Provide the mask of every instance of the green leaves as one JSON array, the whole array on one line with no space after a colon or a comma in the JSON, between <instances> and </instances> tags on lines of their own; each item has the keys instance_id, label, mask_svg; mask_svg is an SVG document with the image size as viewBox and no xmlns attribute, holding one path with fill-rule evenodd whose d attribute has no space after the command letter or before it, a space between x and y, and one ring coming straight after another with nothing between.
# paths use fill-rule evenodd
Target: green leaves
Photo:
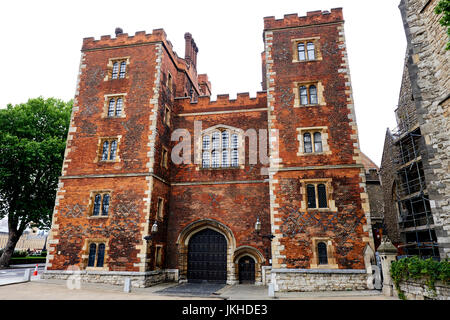
<instances>
[{"instance_id":1,"label":"green leaves","mask_svg":"<svg viewBox=\"0 0 450 320\"><path fill-rule=\"evenodd\" d=\"M399 297L404 297L404 295L400 289L400 282L410 279L420 280L421 279L425 280L428 286L431 290L435 291L435 282L439 280L449 284L450 280L450 261L444 260L439 262L430 258L426 260L421 259L418 257L414 256L409 258L404 258L393 262L391 265L390 273L397 290L399 293Z\"/></svg>"},{"instance_id":2,"label":"green leaves","mask_svg":"<svg viewBox=\"0 0 450 320\"><path fill-rule=\"evenodd\" d=\"M436 7L435 6L434 13L439 14L443 13L442 17L439 21L442 26L444 26L448 27L447 32L447 33L450 38L450 0L440 0L440 1ZM447 43L446 50L450 50L450 39Z\"/></svg>"},{"instance_id":3,"label":"green leaves","mask_svg":"<svg viewBox=\"0 0 450 320\"><path fill-rule=\"evenodd\" d=\"M27 103L14 106L8 105L6 109L0 109L0 219L8 214L8 219L14 224L17 231L30 226L31 221L35 227L50 228L51 217L55 199L57 186L63 160L67 133L70 121L72 102L66 103L60 100L52 98L46 99L41 97L34 99L30 99Z\"/></svg>"}]
</instances>

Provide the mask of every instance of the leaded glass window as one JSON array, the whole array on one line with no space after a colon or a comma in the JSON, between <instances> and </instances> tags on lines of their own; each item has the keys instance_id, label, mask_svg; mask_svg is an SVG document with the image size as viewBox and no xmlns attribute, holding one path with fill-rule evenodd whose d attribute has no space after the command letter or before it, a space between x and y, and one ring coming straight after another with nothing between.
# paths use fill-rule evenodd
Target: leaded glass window
<instances>
[{"instance_id":1,"label":"leaded glass window","mask_svg":"<svg viewBox=\"0 0 450 320\"><path fill-rule=\"evenodd\" d=\"M118 98L117 101L115 113L115 116L120 116L121 114L123 104L123 100L122 98Z\"/></svg>"},{"instance_id":2,"label":"leaded glass window","mask_svg":"<svg viewBox=\"0 0 450 320\"><path fill-rule=\"evenodd\" d=\"M120 71L119 78L125 78L126 70L126 63L127 62L123 61L120 64Z\"/></svg>"},{"instance_id":3,"label":"leaded glass window","mask_svg":"<svg viewBox=\"0 0 450 320\"><path fill-rule=\"evenodd\" d=\"M112 75L112 79L116 79L118 78L119 64L118 62L114 62L113 64Z\"/></svg>"},{"instance_id":4,"label":"leaded glass window","mask_svg":"<svg viewBox=\"0 0 450 320\"><path fill-rule=\"evenodd\" d=\"M317 104L318 102L317 94L317 90L316 86L312 85L309 88L310 100L310 104Z\"/></svg>"},{"instance_id":5,"label":"leaded glass window","mask_svg":"<svg viewBox=\"0 0 450 320\"><path fill-rule=\"evenodd\" d=\"M229 167L230 163L229 162L229 154L227 149L226 149L222 151L222 167Z\"/></svg>"},{"instance_id":6,"label":"leaded glass window","mask_svg":"<svg viewBox=\"0 0 450 320\"><path fill-rule=\"evenodd\" d=\"M94 202L93 212L93 216L98 216L100 211L101 200L101 196L102 195L99 194L95 195Z\"/></svg>"},{"instance_id":7,"label":"leaded glass window","mask_svg":"<svg viewBox=\"0 0 450 320\"><path fill-rule=\"evenodd\" d=\"M112 141L111 142L110 155L110 159L108 160L115 160L117 148L117 142L118 141L114 140Z\"/></svg>"},{"instance_id":8,"label":"leaded glass window","mask_svg":"<svg viewBox=\"0 0 450 320\"><path fill-rule=\"evenodd\" d=\"M324 184L320 184L317 186L318 198L319 208L326 208L328 207L327 200L326 188Z\"/></svg>"},{"instance_id":9,"label":"leaded glass window","mask_svg":"<svg viewBox=\"0 0 450 320\"><path fill-rule=\"evenodd\" d=\"M326 245L324 242L319 242L317 246L318 252L318 256L319 264L321 265L328 264L327 250L327 246Z\"/></svg>"},{"instance_id":10,"label":"leaded glass window","mask_svg":"<svg viewBox=\"0 0 450 320\"><path fill-rule=\"evenodd\" d=\"M222 134L222 149L226 149L229 148L229 135L228 131L223 131Z\"/></svg>"},{"instance_id":11,"label":"leaded glass window","mask_svg":"<svg viewBox=\"0 0 450 320\"><path fill-rule=\"evenodd\" d=\"M321 152L323 151L322 144L322 137L320 132L315 132L314 135L314 151L317 152Z\"/></svg>"},{"instance_id":12,"label":"leaded glass window","mask_svg":"<svg viewBox=\"0 0 450 320\"><path fill-rule=\"evenodd\" d=\"M299 43L297 47L298 51L298 59L299 61L303 61L306 60L305 50L305 46L304 43Z\"/></svg>"},{"instance_id":13,"label":"leaded glass window","mask_svg":"<svg viewBox=\"0 0 450 320\"><path fill-rule=\"evenodd\" d=\"M304 152L307 153L312 153L312 147L311 134L309 133L304 133L303 137L304 143Z\"/></svg>"},{"instance_id":14,"label":"leaded glass window","mask_svg":"<svg viewBox=\"0 0 450 320\"><path fill-rule=\"evenodd\" d=\"M214 132L212 135L212 149L215 150L219 148L220 140L220 136L219 132Z\"/></svg>"},{"instance_id":15,"label":"leaded glass window","mask_svg":"<svg viewBox=\"0 0 450 320\"><path fill-rule=\"evenodd\" d=\"M238 150L234 149L233 151L232 149L231 158L231 166L234 167L238 167L239 165Z\"/></svg>"},{"instance_id":16,"label":"leaded glass window","mask_svg":"<svg viewBox=\"0 0 450 320\"><path fill-rule=\"evenodd\" d=\"M103 145L102 160L108 160L109 143L108 141L104 141Z\"/></svg>"},{"instance_id":17,"label":"leaded glass window","mask_svg":"<svg viewBox=\"0 0 450 320\"><path fill-rule=\"evenodd\" d=\"M103 267L104 263L105 243L100 243L98 246L97 263L97 267Z\"/></svg>"},{"instance_id":18,"label":"leaded glass window","mask_svg":"<svg viewBox=\"0 0 450 320\"><path fill-rule=\"evenodd\" d=\"M208 151L204 151L202 157L202 167L207 168L211 167L210 166L210 152Z\"/></svg>"},{"instance_id":19,"label":"leaded glass window","mask_svg":"<svg viewBox=\"0 0 450 320\"><path fill-rule=\"evenodd\" d=\"M209 135L204 135L203 138L203 144L202 146L203 150L209 150L210 148L210 139Z\"/></svg>"},{"instance_id":20,"label":"leaded glass window","mask_svg":"<svg viewBox=\"0 0 450 320\"><path fill-rule=\"evenodd\" d=\"M307 187L307 194L308 208L316 208L316 200L315 185L311 184L308 184Z\"/></svg>"},{"instance_id":21,"label":"leaded glass window","mask_svg":"<svg viewBox=\"0 0 450 320\"><path fill-rule=\"evenodd\" d=\"M238 136L237 134L233 134L231 138L231 148L233 149L237 149L238 147Z\"/></svg>"},{"instance_id":22,"label":"leaded glass window","mask_svg":"<svg viewBox=\"0 0 450 320\"><path fill-rule=\"evenodd\" d=\"M212 154L212 168L218 168L220 165L219 160L220 162L219 157L219 152L217 151L213 151Z\"/></svg>"},{"instance_id":23,"label":"leaded glass window","mask_svg":"<svg viewBox=\"0 0 450 320\"><path fill-rule=\"evenodd\" d=\"M310 42L307 43L307 48L308 60L315 60L315 48L314 43Z\"/></svg>"},{"instance_id":24,"label":"leaded glass window","mask_svg":"<svg viewBox=\"0 0 450 320\"><path fill-rule=\"evenodd\" d=\"M102 215L108 215L109 205L110 200L110 196L109 194L105 194L103 197L102 206Z\"/></svg>"},{"instance_id":25,"label":"leaded glass window","mask_svg":"<svg viewBox=\"0 0 450 320\"><path fill-rule=\"evenodd\" d=\"M95 243L91 243L89 246L88 266L89 267L93 267L95 266L95 262L97 246Z\"/></svg>"},{"instance_id":26,"label":"leaded glass window","mask_svg":"<svg viewBox=\"0 0 450 320\"><path fill-rule=\"evenodd\" d=\"M108 117L110 117L114 116L115 99L114 98L109 100Z\"/></svg>"},{"instance_id":27,"label":"leaded glass window","mask_svg":"<svg viewBox=\"0 0 450 320\"><path fill-rule=\"evenodd\" d=\"M300 94L300 101L301 105L307 105L308 103L308 95L306 86L302 86L299 88Z\"/></svg>"}]
</instances>

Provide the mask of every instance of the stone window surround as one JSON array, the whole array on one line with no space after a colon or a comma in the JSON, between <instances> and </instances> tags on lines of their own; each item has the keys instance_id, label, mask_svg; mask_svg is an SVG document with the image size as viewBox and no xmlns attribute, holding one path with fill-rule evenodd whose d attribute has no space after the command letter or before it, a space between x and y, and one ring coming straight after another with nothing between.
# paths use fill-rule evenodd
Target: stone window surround
<instances>
[{"instance_id":1,"label":"stone window surround","mask_svg":"<svg viewBox=\"0 0 450 320\"><path fill-rule=\"evenodd\" d=\"M294 82L293 90L294 96L294 108L307 107L311 107L311 106L315 107L320 106L326 106L326 103L324 97L323 98L324 87L321 81L315 80L317 81L308 81ZM309 86L311 85L315 85L317 89L317 95L318 103L316 104L311 104L301 105L300 102L300 97L299 88L302 86L307 86L308 90L308 96L309 94Z\"/></svg>"},{"instance_id":2,"label":"stone window surround","mask_svg":"<svg viewBox=\"0 0 450 320\"><path fill-rule=\"evenodd\" d=\"M331 155L332 153L328 144L328 126L318 126L316 127L305 127L297 128L298 135L297 136L299 143L299 148L296 156L303 156L326 155ZM303 135L307 132L311 134L312 144L314 149L314 141L313 134L320 131L322 139L322 152L318 152L306 153L304 151L304 144Z\"/></svg>"},{"instance_id":3,"label":"stone window surround","mask_svg":"<svg viewBox=\"0 0 450 320\"><path fill-rule=\"evenodd\" d=\"M199 170L228 170L245 169L245 154L244 141L243 137L244 135L243 130L231 126L219 124L209 128L203 130L197 139L196 143L194 144L196 148L195 153L197 160L198 165L196 169ZM210 135L210 146L212 146L212 133L216 131L220 132L220 145L222 142L222 131L227 131L225 130L229 130L230 146L229 150L231 150L231 138L232 134L238 134L238 166L234 167L231 166L231 151L230 154L230 167L224 167L212 168L213 167L204 168L202 165L203 153L203 135ZM219 160L221 164L222 160L220 155ZM209 159L212 161L212 158Z\"/></svg>"},{"instance_id":4,"label":"stone window surround","mask_svg":"<svg viewBox=\"0 0 450 320\"><path fill-rule=\"evenodd\" d=\"M333 212L337 212L337 209L333 195L332 180L331 178L320 178L316 179L301 179L300 182L301 183L300 192L302 196L301 206L301 210L306 211L310 211ZM326 208L308 208L307 205L308 201L307 200L307 194L306 189L308 184L312 184L316 185L321 184L325 184L327 197L327 201L328 207ZM316 199L318 196L317 191L316 193Z\"/></svg>"},{"instance_id":5,"label":"stone window surround","mask_svg":"<svg viewBox=\"0 0 450 320\"><path fill-rule=\"evenodd\" d=\"M85 239L85 241L81 251L82 252L81 259L81 269L83 269L89 271L109 271L109 269L107 261L109 261L109 257L108 253L110 248L109 245L109 239L105 238L87 238L89 239ZM100 243L104 243L105 245L104 260L103 267L88 267L89 249L90 244L91 244L93 243L97 244L96 261L97 259L98 250L98 246Z\"/></svg>"},{"instance_id":6,"label":"stone window surround","mask_svg":"<svg viewBox=\"0 0 450 320\"><path fill-rule=\"evenodd\" d=\"M304 63L318 61L324 60L323 59L320 48L321 48L319 40L321 39L318 35L317 37L300 38L292 39L291 38L292 48L293 59L292 62L295 63ZM311 60L299 60L298 57L298 44L300 43L304 43L305 45L305 53L307 50L307 44L308 42L312 42L314 43L315 53L315 59Z\"/></svg>"},{"instance_id":7,"label":"stone window surround","mask_svg":"<svg viewBox=\"0 0 450 320\"><path fill-rule=\"evenodd\" d=\"M109 218L111 212L112 196L112 190L109 190L105 189L103 190L99 190L91 191L90 194L88 208L88 219L105 219ZM100 207L100 212L98 216L93 216L93 212L94 206L95 197L98 193L102 195L102 199ZM108 215L101 215L102 211L103 197L105 194L109 194L110 198L109 203Z\"/></svg>"},{"instance_id":8,"label":"stone window surround","mask_svg":"<svg viewBox=\"0 0 450 320\"><path fill-rule=\"evenodd\" d=\"M120 151L120 141L122 137L121 135L117 135L119 136L102 137L98 138L97 155L96 159L95 159L94 163L115 163L120 162L120 155L119 157ZM117 143L116 156L115 160L102 160L103 147L103 143L106 141L111 141L113 140L117 140Z\"/></svg>"},{"instance_id":9,"label":"stone window surround","mask_svg":"<svg viewBox=\"0 0 450 320\"><path fill-rule=\"evenodd\" d=\"M339 269L338 265L336 261L334 247L331 238L325 237L312 237L312 244L311 246L312 254L310 266L311 269ZM327 254L328 264L319 264L318 249L318 244L323 241L327 247Z\"/></svg>"},{"instance_id":10,"label":"stone window surround","mask_svg":"<svg viewBox=\"0 0 450 320\"><path fill-rule=\"evenodd\" d=\"M103 111L101 117L102 118L106 118L110 119L117 118L125 118L126 116L125 110L127 93L119 93L115 94L105 94L104 97L104 104ZM119 116L108 116L109 104L109 100L113 98L122 98L122 106L121 115Z\"/></svg>"},{"instance_id":11,"label":"stone window surround","mask_svg":"<svg viewBox=\"0 0 450 320\"><path fill-rule=\"evenodd\" d=\"M125 78L121 78L124 79L129 79L129 70L130 60L130 56L126 56L122 57L118 57L110 58L108 59L107 68L107 72L105 77L104 80L105 81L113 80L112 77L112 73L113 65L115 62L119 62L119 73L120 71L120 62L125 61L126 63L126 71ZM115 80L119 80L119 78L117 79L113 79Z\"/></svg>"}]
</instances>

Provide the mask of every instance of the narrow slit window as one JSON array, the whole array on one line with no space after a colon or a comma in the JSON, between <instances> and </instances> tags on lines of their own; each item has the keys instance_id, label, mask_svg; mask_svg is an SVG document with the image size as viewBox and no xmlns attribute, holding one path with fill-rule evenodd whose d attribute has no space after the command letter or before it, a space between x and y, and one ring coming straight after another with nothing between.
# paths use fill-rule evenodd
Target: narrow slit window
<instances>
[{"instance_id":1,"label":"narrow slit window","mask_svg":"<svg viewBox=\"0 0 450 320\"><path fill-rule=\"evenodd\" d=\"M308 95L306 86L302 86L299 88L300 94L300 101L301 105L307 105L308 103Z\"/></svg>"},{"instance_id":2,"label":"narrow slit window","mask_svg":"<svg viewBox=\"0 0 450 320\"><path fill-rule=\"evenodd\" d=\"M318 252L318 257L319 263L320 265L324 265L328 264L327 249L327 247L325 243L323 242L319 242L317 246Z\"/></svg>"},{"instance_id":3,"label":"narrow slit window","mask_svg":"<svg viewBox=\"0 0 450 320\"><path fill-rule=\"evenodd\" d=\"M158 199L157 210L157 214L158 218L162 218L163 216L164 202L165 201L161 198Z\"/></svg>"},{"instance_id":4,"label":"narrow slit window","mask_svg":"<svg viewBox=\"0 0 450 320\"><path fill-rule=\"evenodd\" d=\"M308 42L307 44L307 48L308 60L315 60L315 47L313 42Z\"/></svg>"},{"instance_id":5,"label":"narrow slit window","mask_svg":"<svg viewBox=\"0 0 450 320\"><path fill-rule=\"evenodd\" d=\"M308 184L307 187L307 194L308 208L316 208L316 201L315 186L311 184Z\"/></svg>"},{"instance_id":6,"label":"narrow slit window","mask_svg":"<svg viewBox=\"0 0 450 320\"><path fill-rule=\"evenodd\" d=\"M303 137L304 143L304 152L307 153L312 153L312 147L311 134L309 133L304 133Z\"/></svg>"},{"instance_id":7,"label":"narrow slit window","mask_svg":"<svg viewBox=\"0 0 450 320\"><path fill-rule=\"evenodd\" d=\"M123 60L120 64L120 69L119 78L125 78L126 72L126 62L124 61Z\"/></svg>"},{"instance_id":8,"label":"narrow slit window","mask_svg":"<svg viewBox=\"0 0 450 320\"><path fill-rule=\"evenodd\" d=\"M303 61L306 60L305 50L305 46L304 43L300 43L297 45L298 53L298 59L299 61Z\"/></svg>"},{"instance_id":9,"label":"narrow slit window","mask_svg":"<svg viewBox=\"0 0 450 320\"><path fill-rule=\"evenodd\" d=\"M88 267L94 267L95 265L95 260L96 256L97 246L95 243L91 243L89 247L88 265Z\"/></svg>"},{"instance_id":10,"label":"narrow slit window","mask_svg":"<svg viewBox=\"0 0 450 320\"><path fill-rule=\"evenodd\" d=\"M315 152L323 152L322 143L322 136L320 132L315 132L314 135L314 146Z\"/></svg>"}]
</instances>

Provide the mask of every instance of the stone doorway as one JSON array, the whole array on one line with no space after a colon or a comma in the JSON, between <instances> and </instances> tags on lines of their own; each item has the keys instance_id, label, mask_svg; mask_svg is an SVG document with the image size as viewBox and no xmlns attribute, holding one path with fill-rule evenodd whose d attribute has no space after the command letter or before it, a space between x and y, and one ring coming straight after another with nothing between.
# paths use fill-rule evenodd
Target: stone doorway
<instances>
[{"instance_id":1,"label":"stone doorway","mask_svg":"<svg viewBox=\"0 0 450 320\"><path fill-rule=\"evenodd\" d=\"M254 284L255 282L255 262L253 258L249 256L245 256L241 258L240 258L238 263L239 281L240 284Z\"/></svg>"},{"instance_id":2,"label":"stone doorway","mask_svg":"<svg viewBox=\"0 0 450 320\"><path fill-rule=\"evenodd\" d=\"M226 283L227 277L227 242L224 236L218 232L208 228L194 234L189 240L188 249L188 282L205 282Z\"/></svg>"}]
</instances>

